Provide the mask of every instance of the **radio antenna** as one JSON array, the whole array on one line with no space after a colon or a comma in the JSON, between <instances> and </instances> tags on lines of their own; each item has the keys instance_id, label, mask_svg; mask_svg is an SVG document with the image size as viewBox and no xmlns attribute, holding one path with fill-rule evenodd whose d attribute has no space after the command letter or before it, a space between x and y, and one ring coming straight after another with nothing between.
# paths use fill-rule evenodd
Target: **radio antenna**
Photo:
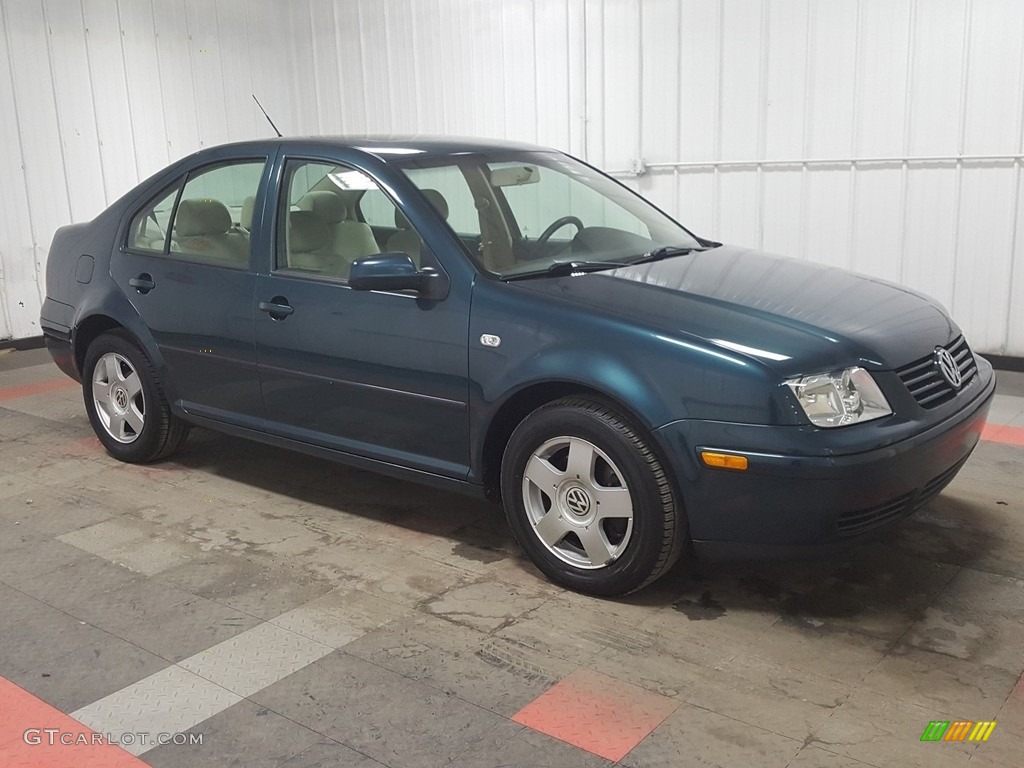
<instances>
[{"instance_id":1,"label":"radio antenna","mask_svg":"<svg viewBox=\"0 0 1024 768\"><path fill-rule=\"evenodd\" d=\"M283 136L259 101L255 95L256 94L252 94L252 97L264 115L279 138Z\"/></svg>"}]
</instances>

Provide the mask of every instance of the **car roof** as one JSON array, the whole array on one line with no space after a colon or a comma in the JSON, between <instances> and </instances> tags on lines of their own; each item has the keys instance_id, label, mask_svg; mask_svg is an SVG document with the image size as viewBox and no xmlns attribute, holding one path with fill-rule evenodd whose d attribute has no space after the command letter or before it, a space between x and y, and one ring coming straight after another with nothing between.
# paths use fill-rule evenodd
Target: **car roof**
<instances>
[{"instance_id":1,"label":"car roof","mask_svg":"<svg viewBox=\"0 0 1024 768\"><path fill-rule=\"evenodd\" d=\"M238 150L264 148L268 145L300 145L305 149L320 147L324 149L348 148L364 151L386 161L414 155L424 159L454 156L465 153L525 151L554 152L551 148L526 143L495 139L457 136L421 135L408 134L378 135L369 135L306 136L288 137L232 143L207 148L203 153L212 152L228 147Z\"/></svg>"}]
</instances>

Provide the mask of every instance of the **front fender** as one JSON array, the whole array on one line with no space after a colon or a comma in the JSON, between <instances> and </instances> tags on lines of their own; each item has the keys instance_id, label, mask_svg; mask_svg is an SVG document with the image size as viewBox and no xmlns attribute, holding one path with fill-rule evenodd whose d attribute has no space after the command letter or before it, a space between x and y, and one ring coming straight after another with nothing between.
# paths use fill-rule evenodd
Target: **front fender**
<instances>
[{"instance_id":1,"label":"front fender","mask_svg":"<svg viewBox=\"0 0 1024 768\"><path fill-rule=\"evenodd\" d=\"M751 358L710 347L680 333L670 335L623 317L498 281L478 279L474 286L469 337L469 373L470 425L473 474L480 471L487 432L504 406L521 391L538 384L554 385L553 390L572 391L573 386L602 394L618 402L643 427L652 432L666 423L685 418L756 423L776 423L780 417L775 391L779 385L773 373Z\"/></svg>"}]
</instances>

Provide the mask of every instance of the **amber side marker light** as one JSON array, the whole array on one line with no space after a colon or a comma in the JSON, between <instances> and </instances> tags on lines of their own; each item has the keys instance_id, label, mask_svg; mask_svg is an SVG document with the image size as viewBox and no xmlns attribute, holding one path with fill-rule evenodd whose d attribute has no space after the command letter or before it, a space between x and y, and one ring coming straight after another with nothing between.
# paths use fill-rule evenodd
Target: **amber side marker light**
<instances>
[{"instance_id":1,"label":"amber side marker light","mask_svg":"<svg viewBox=\"0 0 1024 768\"><path fill-rule=\"evenodd\" d=\"M711 467L738 470L742 471L748 469L748 461L747 457L708 451L701 451L701 457L705 464Z\"/></svg>"}]
</instances>

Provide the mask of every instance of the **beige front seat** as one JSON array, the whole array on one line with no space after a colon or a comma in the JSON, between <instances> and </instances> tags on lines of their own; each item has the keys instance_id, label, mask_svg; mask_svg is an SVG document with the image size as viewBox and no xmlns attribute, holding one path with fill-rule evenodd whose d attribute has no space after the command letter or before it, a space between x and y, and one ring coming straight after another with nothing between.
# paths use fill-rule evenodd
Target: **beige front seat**
<instances>
[{"instance_id":1,"label":"beige front seat","mask_svg":"<svg viewBox=\"0 0 1024 768\"><path fill-rule=\"evenodd\" d=\"M420 265L420 253L423 243L421 237L412 229L408 220L400 210L395 208L395 225L398 231L389 238L385 249L390 252L403 252L409 255L418 266ZM449 212L449 207L443 195L435 189L423 189L422 193L443 219L447 220Z\"/></svg>"},{"instance_id":2,"label":"beige front seat","mask_svg":"<svg viewBox=\"0 0 1024 768\"><path fill-rule=\"evenodd\" d=\"M204 199L187 199L179 202L175 219L171 251L193 256L203 261L239 266L247 266L249 259L249 241L246 235L232 229L231 215L227 207L219 201Z\"/></svg>"},{"instance_id":3,"label":"beige front seat","mask_svg":"<svg viewBox=\"0 0 1024 768\"><path fill-rule=\"evenodd\" d=\"M314 191L306 194L298 202L298 208L316 215L327 224L330 233L329 250L350 262L362 257L379 253L379 249L371 229L367 224L348 217L348 209L344 200L337 194L327 191Z\"/></svg>"}]
</instances>

